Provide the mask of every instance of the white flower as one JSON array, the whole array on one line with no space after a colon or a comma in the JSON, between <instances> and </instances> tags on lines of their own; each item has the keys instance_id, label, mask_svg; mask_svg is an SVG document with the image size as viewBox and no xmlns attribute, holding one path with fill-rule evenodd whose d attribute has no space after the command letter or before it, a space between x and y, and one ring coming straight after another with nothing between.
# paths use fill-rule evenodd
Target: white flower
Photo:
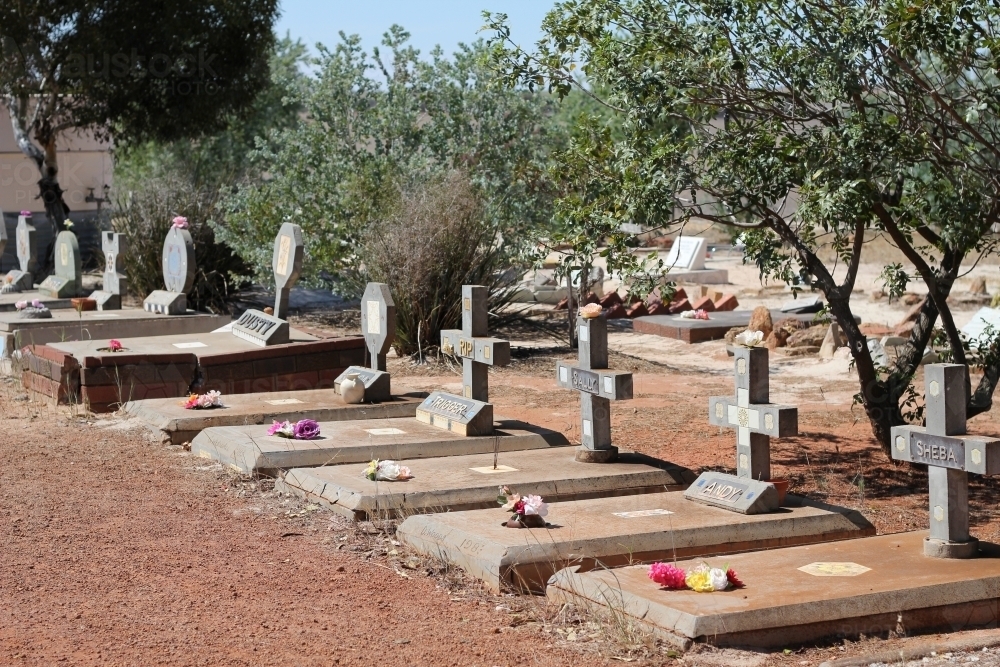
<instances>
[{"instance_id":1,"label":"white flower","mask_svg":"<svg viewBox=\"0 0 1000 667\"><path fill-rule=\"evenodd\" d=\"M525 515L536 515L543 517L547 515L548 507L539 495L528 495L524 497L524 511Z\"/></svg>"},{"instance_id":2,"label":"white flower","mask_svg":"<svg viewBox=\"0 0 1000 667\"><path fill-rule=\"evenodd\" d=\"M695 311L691 310L687 310L689 311L683 311L680 315L681 318L688 319L694 319L695 317Z\"/></svg>"},{"instance_id":3,"label":"white flower","mask_svg":"<svg viewBox=\"0 0 1000 667\"><path fill-rule=\"evenodd\" d=\"M715 591L723 591L727 589L729 585L728 577L725 571L719 568L711 568L709 572L710 580Z\"/></svg>"},{"instance_id":4,"label":"white flower","mask_svg":"<svg viewBox=\"0 0 1000 667\"><path fill-rule=\"evenodd\" d=\"M216 390L212 390L198 397L198 401L199 407L204 408L221 407L222 405L220 392Z\"/></svg>"},{"instance_id":5,"label":"white flower","mask_svg":"<svg viewBox=\"0 0 1000 667\"><path fill-rule=\"evenodd\" d=\"M764 335L762 331L754 331L747 329L735 337L735 342L740 345L749 348L753 348L761 345L764 339Z\"/></svg>"},{"instance_id":6,"label":"white flower","mask_svg":"<svg viewBox=\"0 0 1000 667\"><path fill-rule=\"evenodd\" d=\"M412 476L408 467L400 465L394 461L390 460L386 460L378 462L376 470L376 479L384 481L395 481L408 479Z\"/></svg>"}]
</instances>

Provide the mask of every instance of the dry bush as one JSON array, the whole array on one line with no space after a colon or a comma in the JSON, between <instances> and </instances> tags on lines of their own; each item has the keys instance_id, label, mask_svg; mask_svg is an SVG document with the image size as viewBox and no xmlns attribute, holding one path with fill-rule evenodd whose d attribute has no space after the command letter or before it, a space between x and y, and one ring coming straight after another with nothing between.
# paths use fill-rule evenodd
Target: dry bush
<instances>
[{"instance_id":1,"label":"dry bush","mask_svg":"<svg viewBox=\"0 0 1000 667\"><path fill-rule=\"evenodd\" d=\"M399 355L410 354L439 344L441 329L461 327L461 293L463 284L485 285L490 289L489 308L492 316L509 298L510 292L502 283L502 273L510 259L494 228L487 221L484 203L465 173L453 170L442 177L401 191L393 214L383 221L371 225L364 235L361 253L368 279L389 285L397 309L397 331L394 346Z\"/></svg>"},{"instance_id":2,"label":"dry bush","mask_svg":"<svg viewBox=\"0 0 1000 667\"><path fill-rule=\"evenodd\" d=\"M138 186L114 193L113 228L126 236L127 244L124 263L130 295L143 299L152 291L164 288L162 265L162 251L165 238L176 215L186 217L189 222L189 231L194 241L197 269L193 286L188 295L189 308L217 312L228 312L226 301L231 291L239 287L234 278L248 273L244 264L227 246L217 242L208 221L216 211L219 193L206 188L194 188L187 180L168 174L144 178Z\"/></svg>"}]
</instances>

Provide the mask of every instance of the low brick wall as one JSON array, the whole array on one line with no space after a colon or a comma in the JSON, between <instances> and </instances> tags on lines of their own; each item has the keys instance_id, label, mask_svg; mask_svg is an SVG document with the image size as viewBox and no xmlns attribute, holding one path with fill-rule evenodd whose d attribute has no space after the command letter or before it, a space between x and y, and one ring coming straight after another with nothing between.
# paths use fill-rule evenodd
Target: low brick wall
<instances>
[{"instance_id":1,"label":"low brick wall","mask_svg":"<svg viewBox=\"0 0 1000 667\"><path fill-rule=\"evenodd\" d=\"M124 353L112 356L85 356L81 359L47 345L28 346L22 350L22 382L31 395L62 404L83 403L94 413L113 412L126 401L156 398L184 397L192 391L201 393L216 389L224 395L264 392L332 388L336 377L349 366L363 364L365 351L363 337L345 337L287 344L223 354L172 353L140 355Z\"/></svg>"}]
</instances>

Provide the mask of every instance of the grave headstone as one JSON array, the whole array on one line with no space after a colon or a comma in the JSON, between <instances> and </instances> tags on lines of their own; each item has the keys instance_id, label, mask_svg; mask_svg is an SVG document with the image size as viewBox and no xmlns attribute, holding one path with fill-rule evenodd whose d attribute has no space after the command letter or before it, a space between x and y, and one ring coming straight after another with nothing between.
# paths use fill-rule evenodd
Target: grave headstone
<instances>
[{"instance_id":1,"label":"grave headstone","mask_svg":"<svg viewBox=\"0 0 1000 667\"><path fill-rule=\"evenodd\" d=\"M391 400L390 374L386 370L386 356L395 338L396 320L396 309L387 284L371 282L367 286L361 301L361 328L366 343L368 364L366 368L351 366L335 380L335 388L339 391L342 380L350 374L357 374L365 387L364 400L370 402L381 402Z\"/></svg>"},{"instance_id":2,"label":"grave headstone","mask_svg":"<svg viewBox=\"0 0 1000 667\"><path fill-rule=\"evenodd\" d=\"M689 237L679 236L674 241L667 255L665 265L672 271L692 271L705 269L705 253L706 239L699 237Z\"/></svg>"},{"instance_id":3,"label":"grave headstone","mask_svg":"<svg viewBox=\"0 0 1000 667\"><path fill-rule=\"evenodd\" d=\"M616 460L619 449L611 444L610 400L630 400L633 395L633 378L630 372L608 370L608 350L607 321L603 315L595 318L577 317L577 336L579 344L578 367L562 362L557 362L556 377L559 386L579 391L581 404L581 446L577 451L576 460L583 462L606 462Z\"/></svg>"},{"instance_id":4,"label":"grave headstone","mask_svg":"<svg viewBox=\"0 0 1000 667\"><path fill-rule=\"evenodd\" d=\"M19 263L19 269L9 271L5 278L4 284L0 291L7 292L20 292L29 291L34 288L33 272L37 269L36 252L36 239L34 227L30 224L31 216L20 215L18 219L18 223L15 232L16 251Z\"/></svg>"},{"instance_id":5,"label":"grave headstone","mask_svg":"<svg viewBox=\"0 0 1000 667\"><path fill-rule=\"evenodd\" d=\"M289 293L300 276L304 253L301 228L293 223L283 223L275 240L272 261L276 287L276 295L273 315L254 309L247 310L232 326L233 335L263 347L288 343L290 339L290 328L287 321Z\"/></svg>"},{"instance_id":6,"label":"grave headstone","mask_svg":"<svg viewBox=\"0 0 1000 667\"><path fill-rule=\"evenodd\" d=\"M62 231L57 235L54 250L55 273L47 277L39 286L38 290L40 294L54 298L63 298L79 296L82 290L82 266L79 245L75 234L70 231Z\"/></svg>"},{"instance_id":7,"label":"grave headstone","mask_svg":"<svg viewBox=\"0 0 1000 667\"><path fill-rule=\"evenodd\" d=\"M453 396L439 392L432 393L417 410L417 419L428 424L467 435L489 435L493 429L493 407L488 401L488 366L506 366L510 359L510 349L508 341L488 337L488 316L487 303L488 289L484 286L464 285L462 291L462 330L441 330L441 348L443 353L457 356L463 360L463 397Z\"/></svg>"},{"instance_id":8,"label":"grave headstone","mask_svg":"<svg viewBox=\"0 0 1000 667\"><path fill-rule=\"evenodd\" d=\"M8 237L6 229L6 225L3 221L3 213L0 209L0 256L5 251Z\"/></svg>"},{"instance_id":9,"label":"grave headstone","mask_svg":"<svg viewBox=\"0 0 1000 667\"><path fill-rule=\"evenodd\" d=\"M127 291L126 278L124 272L123 257L125 250L126 239L123 234L107 231L103 231L102 236L102 247L105 257L105 267L103 275L103 289L91 293L90 298L97 302L97 310L121 310L121 300Z\"/></svg>"},{"instance_id":10,"label":"grave headstone","mask_svg":"<svg viewBox=\"0 0 1000 667\"><path fill-rule=\"evenodd\" d=\"M166 290L153 291L144 301L144 309L149 312L170 315L178 315L187 313L187 293L193 286L196 269L194 243L189 231L175 225L167 233L162 253L162 266Z\"/></svg>"},{"instance_id":11,"label":"grave headstone","mask_svg":"<svg viewBox=\"0 0 1000 667\"><path fill-rule=\"evenodd\" d=\"M290 290L300 278L304 254L301 226L291 223L283 223L275 240L272 264L276 286L276 297L274 309L274 316L279 319L286 320L288 316L288 306Z\"/></svg>"},{"instance_id":12,"label":"grave headstone","mask_svg":"<svg viewBox=\"0 0 1000 667\"><path fill-rule=\"evenodd\" d=\"M925 368L925 401L926 427L898 426L891 430L892 454L894 459L928 465L930 536L924 540L924 553L929 556L944 558L971 558L978 554L978 541L969 533L968 473L988 475L1000 473L1000 440L966 435L967 369L963 364L927 364Z\"/></svg>"},{"instance_id":13,"label":"grave headstone","mask_svg":"<svg viewBox=\"0 0 1000 667\"><path fill-rule=\"evenodd\" d=\"M734 347L735 397L712 396L709 400L709 423L716 426L734 428L737 432L737 475L709 471L703 473L684 494L688 499L748 514L770 511L778 508L778 494L771 483L770 456L770 437L797 436L797 408L769 403L769 368L767 347Z\"/></svg>"}]
</instances>

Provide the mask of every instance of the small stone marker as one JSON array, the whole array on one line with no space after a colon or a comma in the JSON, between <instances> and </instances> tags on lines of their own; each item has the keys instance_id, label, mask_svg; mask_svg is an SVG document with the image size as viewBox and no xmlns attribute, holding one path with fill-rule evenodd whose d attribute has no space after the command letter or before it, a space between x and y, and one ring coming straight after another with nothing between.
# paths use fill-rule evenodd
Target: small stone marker
<instances>
[{"instance_id":1,"label":"small stone marker","mask_svg":"<svg viewBox=\"0 0 1000 667\"><path fill-rule=\"evenodd\" d=\"M275 275L276 295L273 316L255 309L248 309L232 326L233 335L262 347L288 343L290 339L290 329L287 321L289 296L291 289L297 281L301 273L304 251L301 228L293 223L283 223L275 240L272 267Z\"/></svg>"},{"instance_id":2,"label":"small stone marker","mask_svg":"<svg viewBox=\"0 0 1000 667\"><path fill-rule=\"evenodd\" d=\"M926 391L925 395L926 427L904 426L893 427L891 433L893 459L926 464L928 468L930 519L930 534L924 543L924 553L929 556L944 558L972 558L978 554L978 540L969 534L968 491L968 472L986 475L1000 474L1000 440L966 435L966 366L954 364L927 364L925 368Z\"/></svg>"},{"instance_id":3,"label":"small stone marker","mask_svg":"<svg viewBox=\"0 0 1000 667\"><path fill-rule=\"evenodd\" d=\"M40 294L54 298L66 298L79 296L82 290L82 266L78 241L75 234L70 231L62 231L57 235L54 251L55 273L47 277L39 286L38 290Z\"/></svg>"},{"instance_id":4,"label":"small stone marker","mask_svg":"<svg viewBox=\"0 0 1000 667\"><path fill-rule=\"evenodd\" d=\"M125 249L126 240L123 234L107 231L103 231L102 236L102 248L105 255L105 269L103 275L103 289L91 293L90 298L96 301L98 310L121 310L121 298L127 291L127 281L124 274L123 257Z\"/></svg>"},{"instance_id":5,"label":"small stone marker","mask_svg":"<svg viewBox=\"0 0 1000 667\"><path fill-rule=\"evenodd\" d=\"M371 282L367 286L361 301L361 329L366 342L368 361L368 368L353 366L346 369L335 381L335 389L339 392L341 382L350 374L357 374L365 389L364 400L371 402L381 402L391 400L390 374L386 372L386 356L395 338L396 322L396 309L387 284Z\"/></svg>"},{"instance_id":6,"label":"small stone marker","mask_svg":"<svg viewBox=\"0 0 1000 667\"><path fill-rule=\"evenodd\" d=\"M11 291L21 292L33 290L34 286L33 272L37 269L36 250L36 232L34 227L30 224L31 216L20 215L15 233L16 250L20 269L10 271L7 275L7 284L11 286Z\"/></svg>"},{"instance_id":7,"label":"small stone marker","mask_svg":"<svg viewBox=\"0 0 1000 667\"><path fill-rule=\"evenodd\" d=\"M441 349L443 353L460 357L463 362L463 396L459 397L439 392L432 393L419 407L416 414L417 419L428 424L466 435L489 435L493 430L493 406L488 403L488 366L506 366L510 359L509 341L488 337L488 315L487 304L488 288L476 285L464 285L462 291L462 330L441 330Z\"/></svg>"},{"instance_id":8,"label":"small stone marker","mask_svg":"<svg viewBox=\"0 0 1000 667\"><path fill-rule=\"evenodd\" d=\"M188 230L173 226L166 235L162 255L162 265L166 290L155 290L144 301L144 309L149 312L170 315L178 315L187 313L186 293L192 288L196 271L194 242Z\"/></svg>"},{"instance_id":9,"label":"small stone marker","mask_svg":"<svg viewBox=\"0 0 1000 667\"><path fill-rule=\"evenodd\" d=\"M304 248L301 227L295 223L283 223L275 240L272 264L276 286L276 296L274 310L274 316L279 319L286 320L288 316L288 307L290 291L300 277L304 254Z\"/></svg>"},{"instance_id":10,"label":"small stone marker","mask_svg":"<svg viewBox=\"0 0 1000 667\"><path fill-rule=\"evenodd\" d=\"M610 400L630 400L633 395L633 378L630 372L608 370L607 321L603 315L595 318L577 317L577 330L579 346L579 366L572 366L563 362L557 362L556 376L557 384L562 387L579 391L581 404L581 446L577 451L576 460L583 462L608 462L617 459L618 448L611 444Z\"/></svg>"},{"instance_id":11,"label":"small stone marker","mask_svg":"<svg viewBox=\"0 0 1000 667\"><path fill-rule=\"evenodd\" d=\"M761 347L749 348L737 345L734 350L736 397L709 397L709 423L716 426L737 428L737 476L715 472L704 472L684 494L689 499L749 514L775 510L779 504L776 489L773 495L763 487L775 488L766 482L771 479L769 444L771 437L785 437L797 435L797 408L769 403L769 376L768 349Z\"/></svg>"},{"instance_id":12,"label":"small stone marker","mask_svg":"<svg viewBox=\"0 0 1000 667\"><path fill-rule=\"evenodd\" d=\"M674 241L665 260L665 265L675 271L684 271L705 270L705 253L706 239L699 237L689 237L679 236Z\"/></svg>"}]
</instances>

